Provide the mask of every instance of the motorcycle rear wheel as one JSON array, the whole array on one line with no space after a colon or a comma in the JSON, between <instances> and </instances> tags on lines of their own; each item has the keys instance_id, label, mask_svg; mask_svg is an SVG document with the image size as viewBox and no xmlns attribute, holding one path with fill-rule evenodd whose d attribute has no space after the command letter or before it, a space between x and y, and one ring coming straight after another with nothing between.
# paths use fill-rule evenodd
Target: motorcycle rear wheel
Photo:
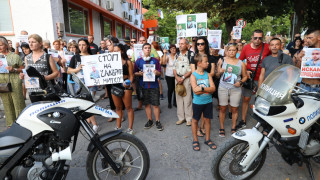
<instances>
[{"instance_id":1,"label":"motorcycle rear wheel","mask_svg":"<svg viewBox=\"0 0 320 180\"><path fill-rule=\"evenodd\" d=\"M249 148L248 142L239 140L232 137L218 148L216 153L214 154L211 167L211 171L214 179L219 179L228 180L235 179L239 180L252 178L262 167L265 161L266 157L266 149L263 150L253 163L247 172L242 172L242 168L239 164ZM225 169L226 173L222 170Z\"/></svg>"},{"instance_id":2,"label":"motorcycle rear wheel","mask_svg":"<svg viewBox=\"0 0 320 180\"><path fill-rule=\"evenodd\" d=\"M91 180L95 179L96 180L101 179L105 180L110 179L127 179L144 180L147 176L149 170L150 164L150 160L148 151L144 144L136 137L132 135L126 133L122 133L118 135L106 140L102 142L102 146L107 147L107 151L109 155L121 168L120 173L116 174L111 167L104 158L98 149L96 148L91 152L89 152L87 159L86 166L88 178Z\"/></svg>"}]
</instances>

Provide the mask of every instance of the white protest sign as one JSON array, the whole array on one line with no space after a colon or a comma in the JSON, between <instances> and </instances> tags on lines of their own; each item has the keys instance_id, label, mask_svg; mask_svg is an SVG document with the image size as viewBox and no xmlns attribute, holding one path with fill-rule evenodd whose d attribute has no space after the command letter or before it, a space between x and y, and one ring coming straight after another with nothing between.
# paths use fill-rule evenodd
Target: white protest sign
<instances>
[{"instance_id":1,"label":"white protest sign","mask_svg":"<svg viewBox=\"0 0 320 180\"><path fill-rule=\"evenodd\" d=\"M142 58L144 53L143 52L142 48L143 44L134 44L134 53L135 61L137 61L137 59Z\"/></svg>"},{"instance_id":2,"label":"white protest sign","mask_svg":"<svg viewBox=\"0 0 320 180\"><path fill-rule=\"evenodd\" d=\"M23 71L24 75L25 88L28 89L39 89L40 87L39 78L35 77L29 77L25 69L21 70Z\"/></svg>"},{"instance_id":3,"label":"white protest sign","mask_svg":"<svg viewBox=\"0 0 320 180\"><path fill-rule=\"evenodd\" d=\"M233 31L234 35L233 33L233 39L241 39L242 29L242 27L240 26L233 26Z\"/></svg>"},{"instance_id":4,"label":"white protest sign","mask_svg":"<svg viewBox=\"0 0 320 180\"><path fill-rule=\"evenodd\" d=\"M300 77L303 78L320 78L320 48L304 48L303 50L305 51L305 55L302 59L301 66L301 70Z\"/></svg>"},{"instance_id":5,"label":"white protest sign","mask_svg":"<svg viewBox=\"0 0 320 180\"><path fill-rule=\"evenodd\" d=\"M70 63L71 59L74 55L76 53L72 52L64 51L64 57L66 60L66 66L68 67Z\"/></svg>"},{"instance_id":6,"label":"white protest sign","mask_svg":"<svg viewBox=\"0 0 320 180\"><path fill-rule=\"evenodd\" d=\"M99 85L112 84L123 83L123 78L122 61L121 57L120 52L115 52L113 53L109 53L101 54L86 56L81 56L81 64L85 66L81 67L83 68L84 78L86 86L95 86Z\"/></svg>"},{"instance_id":7,"label":"white protest sign","mask_svg":"<svg viewBox=\"0 0 320 180\"><path fill-rule=\"evenodd\" d=\"M58 51L53 49L48 49L48 54L52 55L52 57L56 58L60 55L58 55Z\"/></svg>"},{"instance_id":8,"label":"white protest sign","mask_svg":"<svg viewBox=\"0 0 320 180\"><path fill-rule=\"evenodd\" d=\"M4 55L0 55L0 73L9 73L9 71L5 68L8 66L7 63L6 56Z\"/></svg>"},{"instance_id":9,"label":"white protest sign","mask_svg":"<svg viewBox=\"0 0 320 180\"><path fill-rule=\"evenodd\" d=\"M28 35L19 35L15 37L17 43L18 41L19 43L19 45L20 47L22 43L27 43L28 45ZM19 52L22 52L22 49L19 47Z\"/></svg>"},{"instance_id":10,"label":"white protest sign","mask_svg":"<svg viewBox=\"0 0 320 180\"><path fill-rule=\"evenodd\" d=\"M143 64L143 81L146 82L155 82L156 77L155 76L154 72L155 68L155 64Z\"/></svg>"},{"instance_id":11,"label":"white protest sign","mask_svg":"<svg viewBox=\"0 0 320 180\"><path fill-rule=\"evenodd\" d=\"M215 49L220 49L221 45L222 30L208 30L208 37L209 47Z\"/></svg>"},{"instance_id":12,"label":"white protest sign","mask_svg":"<svg viewBox=\"0 0 320 180\"><path fill-rule=\"evenodd\" d=\"M197 14L193 14L181 15L176 16L177 26L177 37L186 37L203 36L207 36L207 13L201 13Z\"/></svg>"}]
</instances>

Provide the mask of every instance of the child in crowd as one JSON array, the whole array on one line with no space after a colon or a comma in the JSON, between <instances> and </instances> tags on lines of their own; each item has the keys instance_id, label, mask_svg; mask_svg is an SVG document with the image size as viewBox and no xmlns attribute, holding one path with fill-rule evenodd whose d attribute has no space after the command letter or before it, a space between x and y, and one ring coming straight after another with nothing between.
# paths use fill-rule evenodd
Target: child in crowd
<instances>
[{"instance_id":1,"label":"child in crowd","mask_svg":"<svg viewBox=\"0 0 320 180\"><path fill-rule=\"evenodd\" d=\"M211 76L208 76L208 74L205 70L209 66L208 60L208 56L205 54L197 54L194 59L194 63L197 65L197 69L192 73L191 78L191 84L193 91L193 116L192 123L193 145L193 150L197 151L201 150L200 149L197 133L198 126L198 122L201 118L201 114L203 114L203 118L205 122L206 137L205 144L209 146L211 149L215 149L218 147L210 140L210 131L211 125L210 121L213 117L213 113L212 108L213 110L212 99L212 94L216 89Z\"/></svg>"}]
</instances>

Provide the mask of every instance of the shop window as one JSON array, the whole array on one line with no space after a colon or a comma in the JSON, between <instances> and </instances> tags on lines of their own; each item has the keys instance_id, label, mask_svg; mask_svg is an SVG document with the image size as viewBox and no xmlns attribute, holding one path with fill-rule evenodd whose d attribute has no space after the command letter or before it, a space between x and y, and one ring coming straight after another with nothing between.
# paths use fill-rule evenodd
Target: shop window
<instances>
[{"instance_id":1,"label":"shop window","mask_svg":"<svg viewBox=\"0 0 320 180\"><path fill-rule=\"evenodd\" d=\"M123 26L121 24L117 24L116 27L116 35L118 39L123 39Z\"/></svg>"},{"instance_id":2,"label":"shop window","mask_svg":"<svg viewBox=\"0 0 320 180\"><path fill-rule=\"evenodd\" d=\"M65 19L67 19L67 21L65 21L65 23L66 29L65 27L66 32L74 34L87 35L89 34L89 30L88 25L89 24L88 11L87 11L80 7L70 4L68 4L68 8L64 8Z\"/></svg>"},{"instance_id":3,"label":"shop window","mask_svg":"<svg viewBox=\"0 0 320 180\"><path fill-rule=\"evenodd\" d=\"M103 36L106 37L109 35L112 35L112 22L108 20L105 19L103 22L103 34L104 32Z\"/></svg>"},{"instance_id":4,"label":"shop window","mask_svg":"<svg viewBox=\"0 0 320 180\"><path fill-rule=\"evenodd\" d=\"M125 32L125 36L128 37L132 38L131 37L131 29L127 27Z\"/></svg>"}]
</instances>

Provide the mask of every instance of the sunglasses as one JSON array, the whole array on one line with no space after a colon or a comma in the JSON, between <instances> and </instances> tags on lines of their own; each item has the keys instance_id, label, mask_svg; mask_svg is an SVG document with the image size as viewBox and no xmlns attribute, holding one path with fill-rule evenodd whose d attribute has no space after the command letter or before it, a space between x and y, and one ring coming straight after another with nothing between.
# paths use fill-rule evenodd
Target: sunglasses
<instances>
[{"instance_id":1,"label":"sunglasses","mask_svg":"<svg viewBox=\"0 0 320 180\"><path fill-rule=\"evenodd\" d=\"M201 46L199 45L203 46L206 44L204 43L196 43L197 46Z\"/></svg>"},{"instance_id":2,"label":"sunglasses","mask_svg":"<svg viewBox=\"0 0 320 180\"><path fill-rule=\"evenodd\" d=\"M256 39L262 40L264 38L262 37L253 37L254 40L258 40Z\"/></svg>"},{"instance_id":3,"label":"sunglasses","mask_svg":"<svg viewBox=\"0 0 320 180\"><path fill-rule=\"evenodd\" d=\"M132 43L136 43L136 41L129 41Z\"/></svg>"}]
</instances>

